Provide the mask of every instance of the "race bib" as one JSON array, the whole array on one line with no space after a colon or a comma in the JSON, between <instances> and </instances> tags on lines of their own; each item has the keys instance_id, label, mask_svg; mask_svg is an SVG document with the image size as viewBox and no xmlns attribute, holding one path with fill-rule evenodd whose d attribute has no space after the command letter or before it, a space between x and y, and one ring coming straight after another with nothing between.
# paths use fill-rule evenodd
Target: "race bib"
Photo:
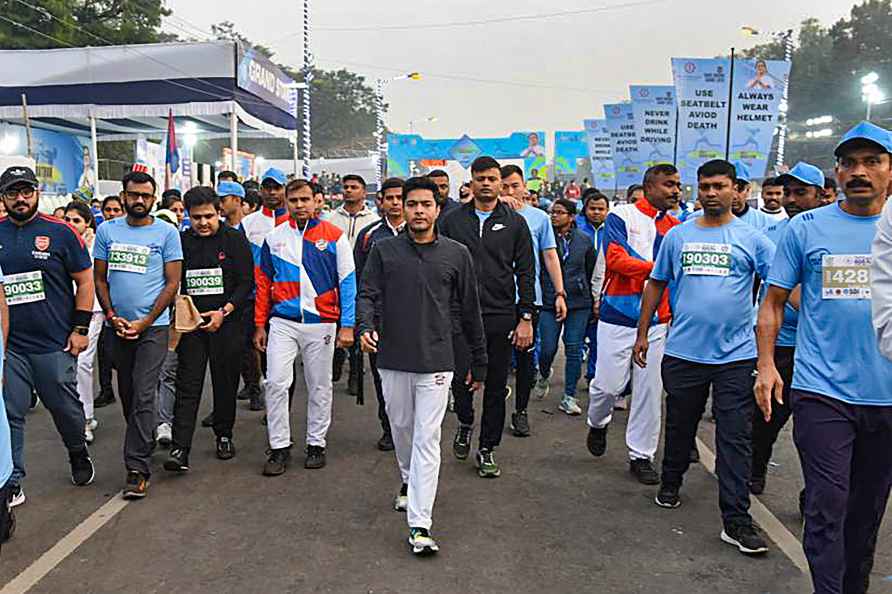
<instances>
[{"instance_id":1,"label":"race bib","mask_svg":"<svg viewBox=\"0 0 892 594\"><path fill-rule=\"evenodd\" d=\"M110 247L108 258L108 270L131 272L141 274L145 274L148 269L148 264L151 251L149 247L131 244L113 243Z\"/></svg>"},{"instance_id":2,"label":"race bib","mask_svg":"<svg viewBox=\"0 0 892 594\"><path fill-rule=\"evenodd\" d=\"M5 297L9 306L42 301L46 298L44 282L40 271L34 271L16 274L6 275L3 280Z\"/></svg>"},{"instance_id":3,"label":"race bib","mask_svg":"<svg viewBox=\"0 0 892 594\"><path fill-rule=\"evenodd\" d=\"M822 260L822 299L871 299L871 277L870 268L872 259L872 255L823 255Z\"/></svg>"},{"instance_id":4,"label":"race bib","mask_svg":"<svg viewBox=\"0 0 892 594\"><path fill-rule=\"evenodd\" d=\"M224 289L222 268L216 268L186 270L186 293L191 296L208 295L216 295L223 294Z\"/></svg>"},{"instance_id":5,"label":"race bib","mask_svg":"<svg viewBox=\"0 0 892 594\"><path fill-rule=\"evenodd\" d=\"M732 249L730 244L709 243L684 243L682 250L682 270L687 275L724 276L729 276L731 267Z\"/></svg>"}]
</instances>

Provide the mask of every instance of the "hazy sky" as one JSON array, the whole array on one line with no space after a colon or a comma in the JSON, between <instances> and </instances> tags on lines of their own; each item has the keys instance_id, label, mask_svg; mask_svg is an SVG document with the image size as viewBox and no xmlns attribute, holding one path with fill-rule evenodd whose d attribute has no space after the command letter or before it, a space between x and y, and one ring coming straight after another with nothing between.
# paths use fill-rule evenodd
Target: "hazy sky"
<instances>
[{"instance_id":1,"label":"hazy sky","mask_svg":"<svg viewBox=\"0 0 892 594\"><path fill-rule=\"evenodd\" d=\"M741 3L724 0L557 0L553 2L526 0L494 0L484 3L474 0L312 0L312 46L317 65L327 69L345 67L373 79L417 70L425 76L421 82L399 81L389 84L386 94L391 109L386 122L393 131L407 132L410 120L416 120L416 131L426 137L501 136L515 130L537 129L549 131L582 129L581 119L603 116L602 103L628 99L628 84L671 84L670 57L713 57L734 47L750 47L758 41L739 34L743 24L768 32L792 27L812 15L827 25L848 14L853 0L749 0ZM274 48L277 61L299 67L302 62L302 0L166 0L175 17L166 20L165 29L183 35L185 29L201 36L193 27L207 31L212 23L230 19L251 40ZM578 14L503 22L493 20L573 11ZM468 21L491 21L484 24L457 26ZM422 121L431 116L438 118L433 124ZM425 29L398 29L416 25Z\"/></svg>"}]
</instances>

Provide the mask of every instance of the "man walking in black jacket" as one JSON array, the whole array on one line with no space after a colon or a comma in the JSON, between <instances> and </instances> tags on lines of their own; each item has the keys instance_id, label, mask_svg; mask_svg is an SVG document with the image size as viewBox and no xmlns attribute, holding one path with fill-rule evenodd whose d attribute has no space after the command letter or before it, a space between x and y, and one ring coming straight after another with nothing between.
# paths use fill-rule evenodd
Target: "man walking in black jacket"
<instances>
[{"instance_id":1,"label":"man walking in black jacket","mask_svg":"<svg viewBox=\"0 0 892 594\"><path fill-rule=\"evenodd\" d=\"M490 156L477 157L471 167L473 200L456 209L440 223L440 234L462 243L470 250L478 282L478 290L486 338L488 361L487 379L484 392L479 449L476 458L479 475L486 479L500 476L500 469L494 458L493 451L500 443L505 421L507 384L512 348L529 349L533 345L534 279L534 264L531 234L525 219L499 200L501 189L500 164ZM455 341L456 363L453 390L456 411L460 424L453 442L454 455L459 459L466 459L469 453L474 418L473 395L463 380L469 367L468 346L457 336ZM517 293L520 301L514 304Z\"/></svg>"},{"instance_id":2,"label":"man walking in black jacket","mask_svg":"<svg viewBox=\"0 0 892 594\"><path fill-rule=\"evenodd\" d=\"M406 511L410 529L409 542L415 554L436 553L440 548L430 535L431 519L439 475L441 425L447 407L448 391L456 365L453 352L453 323L460 331L469 353L469 371L457 379L465 390L475 391L486 378L487 356L473 264L466 248L457 242L437 236L435 223L440 210L436 200L437 187L429 178L411 178L406 182L403 196L408 232L376 242L366 262L358 298L358 332L363 352L376 353L402 482L394 507L399 511Z\"/></svg>"}]
</instances>

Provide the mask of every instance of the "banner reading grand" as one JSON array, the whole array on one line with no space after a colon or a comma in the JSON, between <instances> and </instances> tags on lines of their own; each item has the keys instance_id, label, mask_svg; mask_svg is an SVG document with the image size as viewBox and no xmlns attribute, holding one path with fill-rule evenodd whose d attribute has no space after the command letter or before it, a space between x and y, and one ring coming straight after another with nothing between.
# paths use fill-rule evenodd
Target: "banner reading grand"
<instances>
[{"instance_id":1,"label":"banner reading grand","mask_svg":"<svg viewBox=\"0 0 892 594\"><path fill-rule=\"evenodd\" d=\"M696 172L700 165L710 160L725 158L727 134L730 59L703 59L673 58L671 62L678 107L677 166L681 173L682 184L696 184Z\"/></svg>"},{"instance_id":2,"label":"banner reading grand","mask_svg":"<svg viewBox=\"0 0 892 594\"><path fill-rule=\"evenodd\" d=\"M604 108L606 125L609 132L615 175L615 184L617 188L626 188L635 184L641 184L644 171L639 160L637 135L635 130L633 109L631 103L619 103L617 104L605 104Z\"/></svg>"},{"instance_id":3,"label":"banner reading grand","mask_svg":"<svg viewBox=\"0 0 892 594\"><path fill-rule=\"evenodd\" d=\"M675 135L677 106L674 86L631 85L630 90L635 128L638 145L638 160L645 169L660 163L675 163Z\"/></svg>"},{"instance_id":4,"label":"banner reading grand","mask_svg":"<svg viewBox=\"0 0 892 594\"><path fill-rule=\"evenodd\" d=\"M592 183L595 187L607 189L615 187L615 177L609 130L605 119L587 119L583 120L591 163L592 177Z\"/></svg>"}]
</instances>

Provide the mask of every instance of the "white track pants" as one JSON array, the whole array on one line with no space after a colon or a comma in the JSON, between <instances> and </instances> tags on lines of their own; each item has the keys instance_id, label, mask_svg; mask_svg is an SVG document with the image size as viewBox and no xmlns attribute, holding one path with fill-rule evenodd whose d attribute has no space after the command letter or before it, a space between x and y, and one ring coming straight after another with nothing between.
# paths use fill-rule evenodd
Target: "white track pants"
<instances>
[{"instance_id":1,"label":"white track pants","mask_svg":"<svg viewBox=\"0 0 892 594\"><path fill-rule=\"evenodd\" d=\"M274 317L270 322L267 347L267 368L266 393L267 427L270 447L274 449L289 447L291 443L291 434L288 395L289 388L293 380L296 357L301 355L308 394L306 444L325 447L327 432L331 421L332 399L332 360L336 337L336 323L303 324Z\"/></svg>"},{"instance_id":2,"label":"white track pants","mask_svg":"<svg viewBox=\"0 0 892 594\"><path fill-rule=\"evenodd\" d=\"M632 385L632 396L626 434L626 441L631 459L653 459L658 446L661 424L662 402L662 388L661 365L667 331L666 323L651 326L648 336L649 344L646 369L641 369L632 362L632 350L636 339L637 329L599 322L597 337L597 363L596 374L589 386L588 426L600 429L608 425L612 419L615 398L623 392L631 377Z\"/></svg>"},{"instance_id":3,"label":"white track pants","mask_svg":"<svg viewBox=\"0 0 892 594\"><path fill-rule=\"evenodd\" d=\"M437 490L441 460L440 451L441 427L447 406L449 389L453 376L453 372L417 373L379 369L385 401L402 482L408 484L408 502L407 519L409 527L430 528L432 524L432 512Z\"/></svg>"},{"instance_id":4,"label":"white track pants","mask_svg":"<svg viewBox=\"0 0 892 594\"><path fill-rule=\"evenodd\" d=\"M77 389L79 398L83 405L86 419L91 419L94 415L94 389L93 372L98 340L105 318L101 312L94 312L90 322L88 334L88 344L85 350L78 355L77 364Z\"/></svg>"}]
</instances>

